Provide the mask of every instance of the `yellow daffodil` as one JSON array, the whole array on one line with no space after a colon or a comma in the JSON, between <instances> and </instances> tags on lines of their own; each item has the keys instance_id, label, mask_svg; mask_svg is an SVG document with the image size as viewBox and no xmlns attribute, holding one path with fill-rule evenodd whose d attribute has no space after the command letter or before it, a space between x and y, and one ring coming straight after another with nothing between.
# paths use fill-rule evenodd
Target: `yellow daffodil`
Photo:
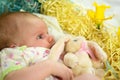
<instances>
[{"instance_id":1,"label":"yellow daffodil","mask_svg":"<svg viewBox=\"0 0 120 80\"><path fill-rule=\"evenodd\" d=\"M88 10L87 15L88 13L88 15L97 25L101 25L103 21L107 19L111 19L113 17L105 18L105 11L108 7L109 8L111 7L104 4L100 5L99 5L95 2L92 4L94 5L96 10L94 11L92 10Z\"/></svg>"},{"instance_id":2,"label":"yellow daffodil","mask_svg":"<svg viewBox=\"0 0 120 80\"><path fill-rule=\"evenodd\" d=\"M93 4L96 8L95 16L94 16L98 24L101 24L105 18L105 15L104 14L106 9L111 7L109 6L104 5L106 4L98 5L96 2Z\"/></svg>"}]
</instances>

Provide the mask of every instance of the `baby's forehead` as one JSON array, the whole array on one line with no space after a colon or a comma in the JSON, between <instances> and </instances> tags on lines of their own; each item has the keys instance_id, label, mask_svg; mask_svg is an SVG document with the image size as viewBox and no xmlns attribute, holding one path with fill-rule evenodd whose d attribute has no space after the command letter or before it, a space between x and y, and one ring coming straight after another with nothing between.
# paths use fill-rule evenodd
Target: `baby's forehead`
<instances>
[{"instance_id":1,"label":"baby's forehead","mask_svg":"<svg viewBox=\"0 0 120 80\"><path fill-rule=\"evenodd\" d=\"M24 12L15 12L11 13L8 13L4 15L4 18L7 18L13 20L11 19L15 20L14 19L16 20L19 19L24 20L26 18L36 18L37 20L38 17L30 13Z\"/></svg>"},{"instance_id":2,"label":"baby's forehead","mask_svg":"<svg viewBox=\"0 0 120 80\"><path fill-rule=\"evenodd\" d=\"M24 28L22 27L26 28L24 27L28 28L27 27L29 28L29 26L32 27L30 26L34 26L34 27L38 25L42 25L43 27L46 26L47 26L43 20L37 16L30 13L18 12L14 13L11 13L6 15L6 21L7 19L6 23L7 21L10 27L11 26L12 28L12 26L18 28L19 29L20 28Z\"/></svg>"},{"instance_id":3,"label":"baby's forehead","mask_svg":"<svg viewBox=\"0 0 120 80\"><path fill-rule=\"evenodd\" d=\"M30 13L14 13L16 14L11 14L9 18L11 22L12 21L17 22L17 23L21 23L22 26L22 23L33 23L34 21L37 22L43 22L44 24L43 20L42 20L37 16Z\"/></svg>"}]
</instances>

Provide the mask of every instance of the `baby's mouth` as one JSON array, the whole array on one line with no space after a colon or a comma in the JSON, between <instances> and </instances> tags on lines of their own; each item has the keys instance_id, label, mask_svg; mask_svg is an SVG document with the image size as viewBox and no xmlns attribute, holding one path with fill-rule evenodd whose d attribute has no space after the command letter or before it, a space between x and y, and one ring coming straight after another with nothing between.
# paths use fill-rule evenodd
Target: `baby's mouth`
<instances>
[{"instance_id":1,"label":"baby's mouth","mask_svg":"<svg viewBox=\"0 0 120 80\"><path fill-rule=\"evenodd\" d=\"M50 50L52 48L55 43L55 41L53 41L50 46Z\"/></svg>"}]
</instances>

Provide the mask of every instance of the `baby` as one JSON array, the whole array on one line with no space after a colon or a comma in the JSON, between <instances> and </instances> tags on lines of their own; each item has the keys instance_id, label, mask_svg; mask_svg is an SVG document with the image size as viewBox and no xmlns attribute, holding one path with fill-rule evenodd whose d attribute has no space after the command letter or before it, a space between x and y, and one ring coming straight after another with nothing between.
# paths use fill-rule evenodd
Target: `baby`
<instances>
[{"instance_id":1,"label":"baby","mask_svg":"<svg viewBox=\"0 0 120 80\"><path fill-rule=\"evenodd\" d=\"M62 45L56 49L60 49L57 51L58 50L51 52L60 55L63 51L65 42L69 39L65 38L59 41L55 45L55 42L54 38L50 35L48 34L48 30L46 24L38 17L32 14L25 12L15 12L13 13L7 13L0 16L0 51L1 49L0 56L0 80L42 80L55 80L56 78L62 80L73 80L73 76L72 71L64 65L62 63L55 61L50 58L48 58L50 51L51 47L54 50L55 50L56 45L60 43ZM82 80L84 76L87 77L84 74L83 77L78 78L74 78L76 80L80 79ZM94 77L93 77L94 80L98 78ZM54 44L54 47L51 46L53 46Z\"/></svg>"}]
</instances>

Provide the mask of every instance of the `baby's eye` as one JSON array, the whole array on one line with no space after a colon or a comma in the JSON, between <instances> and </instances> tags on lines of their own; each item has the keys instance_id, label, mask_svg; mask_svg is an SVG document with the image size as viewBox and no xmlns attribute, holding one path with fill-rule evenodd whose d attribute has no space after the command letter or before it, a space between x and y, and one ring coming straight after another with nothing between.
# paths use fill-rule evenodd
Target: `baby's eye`
<instances>
[{"instance_id":1,"label":"baby's eye","mask_svg":"<svg viewBox=\"0 0 120 80\"><path fill-rule=\"evenodd\" d=\"M38 35L37 38L38 39L42 39L43 38L42 35Z\"/></svg>"}]
</instances>

